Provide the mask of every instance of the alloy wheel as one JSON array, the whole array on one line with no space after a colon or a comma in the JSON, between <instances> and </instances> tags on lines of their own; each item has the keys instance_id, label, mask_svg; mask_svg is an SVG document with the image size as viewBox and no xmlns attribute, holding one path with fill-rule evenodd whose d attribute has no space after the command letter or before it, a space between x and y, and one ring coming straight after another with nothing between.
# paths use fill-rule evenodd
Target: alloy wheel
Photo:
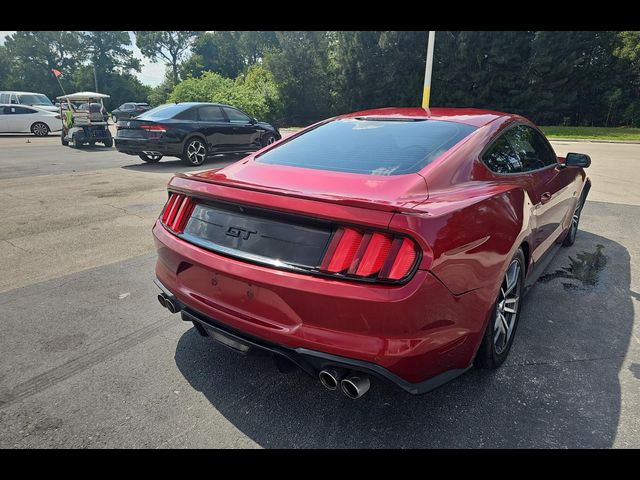
<instances>
[{"instance_id":1,"label":"alloy wheel","mask_svg":"<svg viewBox=\"0 0 640 480\"><path fill-rule=\"evenodd\" d=\"M194 140L188 145L187 150L187 156L191 164L195 165L199 165L204 162L206 154L206 149L203 143L198 140Z\"/></svg>"},{"instance_id":2,"label":"alloy wheel","mask_svg":"<svg viewBox=\"0 0 640 480\"><path fill-rule=\"evenodd\" d=\"M519 287L521 266L517 260L513 260L508 268L501 286L497 304L494 326L494 345L496 353L500 355L508 346L513 333L517 317L520 300L520 291Z\"/></svg>"},{"instance_id":3,"label":"alloy wheel","mask_svg":"<svg viewBox=\"0 0 640 480\"><path fill-rule=\"evenodd\" d=\"M32 128L32 132L37 136L45 136L49 133L49 129L46 124L39 122L34 124Z\"/></svg>"}]
</instances>

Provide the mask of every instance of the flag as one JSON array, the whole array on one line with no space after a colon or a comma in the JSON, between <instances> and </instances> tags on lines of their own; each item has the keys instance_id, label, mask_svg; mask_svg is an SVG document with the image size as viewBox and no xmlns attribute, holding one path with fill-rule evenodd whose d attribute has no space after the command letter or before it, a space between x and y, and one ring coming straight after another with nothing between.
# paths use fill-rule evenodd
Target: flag
<instances>
[{"instance_id":1,"label":"flag","mask_svg":"<svg viewBox=\"0 0 640 480\"><path fill-rule=\"evenodd\" d=\"M62 74L63 73L56 69L51 69L52 73L54 74L56 78L60 77Z\"/></svg>"}]
</instances>

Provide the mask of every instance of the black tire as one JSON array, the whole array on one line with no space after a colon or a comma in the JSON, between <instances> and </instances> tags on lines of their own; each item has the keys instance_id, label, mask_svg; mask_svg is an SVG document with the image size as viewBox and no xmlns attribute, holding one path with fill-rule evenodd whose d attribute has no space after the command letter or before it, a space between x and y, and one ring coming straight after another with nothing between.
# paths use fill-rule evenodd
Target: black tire
<instances>
[{"instance_id":1,"label":"black tire","mask_svg":"<svg viewBox=\"0 0 640 480\"><path fill-rule=\"evenodd\" d=\"M109 148L113 147L113 139L112 138L105 140L103 143L105 147Z\"/></svg>"},{"instance_id":2,"label":"black tire","mask_svg":"<svg viewBox=\"0 0 640 480\"><path fill-rule=\"evenodd\" d=\"M276 139L275 135L271 134L267 134L263 136L261 140L262 146L265 147L275 142L277 140Z\"/></svg>"},{"instance_id":3,"label":"black tire","mask_svg":"<svg viewBox=\"0 0 640 480\"><path fill-rule=\"evenodd\" d=\"M504 275L491 317L486 328L485 333L474 362L476 366L488 369L498 368L507 358L514 339L521 311L525 266L525 259L522 249L519 248L509 263L507 270ZM510 280L515 278L518 282L514 285ZM514 272L515 266L516 264L518 269ZM508 311L513 309L515 313ZM510 284L514 287L509 289Z\"/></svg>"},{"instance_id":4,"label":"black tire","mask_svg":"<svg viewBox=\"0 0 640 480\"><path fill-rule=\"evenodd\" d=\"M65 137L64 133L61 133L61 143L63 146L67 146L69 143L65 138Z\"/></svg>"},{"instance_id":5,"label":"black tire","mask_svg":"<svg viewBox=\"0 0 640 480\"><path fill-rule=\"evenodd\" d=\"M50 132L48 125L43 122L35 122L31 127L31 132L36 136L47 136Z\"/></svg>"},{"instance_id":6,"label":"black tire","mask_svg":"<svg viewBox=\"0 0 640 480\"><path fill-rule=\"evenodd\" d=\"M190 166L199 166L203 164L206 159L208 153L205 141L199 137L192 137L185 142L183 153L181 158L184 163Z\"/></svg>"},{"instance_id":7,"label":"black tire","mask_svg":"<svg viewBox=\"0 0 640 480\"><path fill-rule=\"evenodd\" d=\"M148 163L156 163L160 161L163 157L162 155L148 155L144 153L141 153L137 155L144 161Z\"/></svg>"},{"instance_id":8,"label":"black tire","mask_svg":"<svg viewBox=\"0 0 640 480\"><path fill-rule=\"evenodd\" d=\"M71 141L69 142L69 146L75 149L77 149L81 147L81 141L79 144L79 137L76 132L71 136Z\"/></svg>"},{"instance_id":9,"label":"black tire","mask_svg":"<svg viewBox=\"0 0 640 480\"><path fill-rule=\"evenodd\" d=\"M575 242L576 237L579 226L580 217L585 201L582 195L577 204L572 217L572 223L570 228L564 239L562 245L566 247L572 246Z\"/></svg>"}]
</instances>

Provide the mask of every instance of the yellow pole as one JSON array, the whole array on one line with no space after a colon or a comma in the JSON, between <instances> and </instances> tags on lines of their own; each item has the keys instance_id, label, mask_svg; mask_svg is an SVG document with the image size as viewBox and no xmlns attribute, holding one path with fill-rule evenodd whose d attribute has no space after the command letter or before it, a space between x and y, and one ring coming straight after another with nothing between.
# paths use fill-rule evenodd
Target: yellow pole
<instances>
[{"instance_id":1,"label":"yellow pole","mask_svg":"<svg viewBox=\"0 0 640 480\"><path fill-rule=\"evenodd\" d=\"M431 81L433 61L433 57L435 36L435 31L429 31L428 38L427 53L424 82L423 93L422 108L426 109L429 108L430 93L431 85Z\"/></svg>"}]
</instances>

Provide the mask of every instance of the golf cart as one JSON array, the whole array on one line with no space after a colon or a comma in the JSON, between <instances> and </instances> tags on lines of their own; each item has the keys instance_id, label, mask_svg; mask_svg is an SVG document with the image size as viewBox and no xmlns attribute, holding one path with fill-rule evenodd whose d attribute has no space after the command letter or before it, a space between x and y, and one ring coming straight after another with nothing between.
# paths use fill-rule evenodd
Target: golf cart
<instances>
[{"instance_id":1,"label":"golf cart","mask_svg":"<svg viewBox=\"0 0 640 480\"><path fill-rule=\"evenodd\" d=\"M108 127L108 116L103 103L103 98L109 98L109 95L93 92L80 92L56 97L60 102L60 114L63 120L63 126L61 136L61 145L68 145L74 148L79 148L83 145L95 145L95 143L103 143L105 147L113 147L113 138Z\"/></svg>"}]
</instances>

